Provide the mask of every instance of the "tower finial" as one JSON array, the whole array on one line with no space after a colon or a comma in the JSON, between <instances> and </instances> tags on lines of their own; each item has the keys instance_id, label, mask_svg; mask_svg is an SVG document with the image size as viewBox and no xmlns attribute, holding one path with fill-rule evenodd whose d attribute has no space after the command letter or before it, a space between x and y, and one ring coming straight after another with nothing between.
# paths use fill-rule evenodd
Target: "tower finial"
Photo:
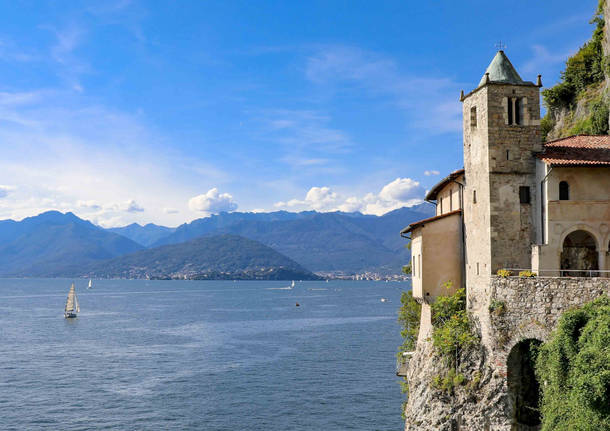
<instances>
[{"instance_id":1,"label":"tower finial","mask_svg":"<svg viewBox=\"0 0 610 431\"><path fill-rule=\"evenodd\" d=\"M537 84L535 84L539 87L542 87L543 86L542 81L540 73L537 77Z\"/></svg>"},{"instance_id":2,"label":"tower finial","mask_svg":"<svg viewBox=\"0 0 610 431\"><path fill-rule=\"evenodd\" d=\"M490 81L490 72L486 72L485 75L485 84L488 84Z\"/></svg>"},{"instance_id":3,"label":"tower finial","mask_svg":"<svg viewBox=\"0 0 610 431\"><path fill-rule=\"evenodd\" d=\"M463 102L465 98L464 90L461 90L460 95L460 102Z\"/></svg>"},{"instance_id":4,"label":"tower finial","mask_svg":"<svg viewBox=\"0 0 610 431\"><path fill-rule=\"evenodd\" d=\"M496 49L499 51L504 51L506 48L506 46L501 40L495 44Z\"/></svg>"}]
</instances>

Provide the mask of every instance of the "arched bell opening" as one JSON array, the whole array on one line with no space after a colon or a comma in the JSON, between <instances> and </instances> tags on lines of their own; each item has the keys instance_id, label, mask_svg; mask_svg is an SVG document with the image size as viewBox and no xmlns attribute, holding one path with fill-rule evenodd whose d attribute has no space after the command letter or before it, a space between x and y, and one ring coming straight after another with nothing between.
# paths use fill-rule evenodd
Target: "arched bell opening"
<instances>
[{"instance_id":1,"label":"arched bell opening","mask_svg":"<svg viewBox=\"0 0 610 431\"><path fill-rule=\"evenodd\" d=\"M595 239L590 233L584 230L578 230L569 234L564 240L561 255L561 264L562 276L581 277L586 277L597 276L599 268L598 256L598 252Z\"/></svg>"},{"instance_id":2,"label":"arched bell opening","mask_svg":"<svg viewBox=\"0 0 610 431\"><path fill-rule=\"evenodd\" d=\"M540 400L540 386L535 374L535 364L539 346L543 343L539 340L535 339L527 339L516 344L510 351L507 362L508 380L508 387L512 411L512 418L513 430L524 431L540 430L541 418L539 406Z\"/></svg>"}]
</instances>

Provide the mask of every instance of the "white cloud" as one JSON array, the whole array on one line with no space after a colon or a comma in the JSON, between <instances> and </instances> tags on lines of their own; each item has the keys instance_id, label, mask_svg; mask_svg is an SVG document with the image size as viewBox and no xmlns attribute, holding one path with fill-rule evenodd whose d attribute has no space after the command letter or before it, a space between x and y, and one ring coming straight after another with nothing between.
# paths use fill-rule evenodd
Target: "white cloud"
<instances>
[{"instance_id":1,"label":"white cloud","mask_svg":"<svg viewBox=\"0 0 610 431\"><path fill-rule=\"evenodd\" d=\"M163 212L166 214L176 214L180 211L174 208L163 208Z\"/></svg>"},{"instance_id":2,"label":"white cloud","mask_svg":"<svg viewBox=\"0 0 610 431\"><path fill-rule=\"evenodd\" d=\"M86 209L93 210L97 211L102 209L102 205L98 202L94 200L78 200L76 205L80 208Z\"/></svg>"},{"instance_id":3,"label":"white cloud","mask_svg":"<svg viewBox=\"0 0 610 431\"><path fill-rule=\"evenodd\" d=\"M166 136L138 114L130 114L72 98L70 92L54 89L18 92L0 92L0 142L3 142L0 169L3 178L11 178L14 187L0 191L0 218L20 219L48 210L72 211L101 225L108 226L151 221L164 224L178 224L185 221L181 214L164 212L162 208L181 208L190 197L196 194L195 183L222 183L228 179L226 172L201 160L197 160L168 145ZM137 196L135 206L129 203Z\"/></svg>"},{"instance_id":4,"label":"white cloud","mask_svg":"<svg viewBox=\"0 0 610 431\"><path fill-rule=\"evenodd\" d=\"M285 202L279 202L275 203L275 208L289 208L301 210L313 209L322 212L334 211L353 212L359 211L365 214L381 215L398 208L411 206L421 203L425 191L418 181L408 178L396 178L395 180L387 184L377 193L368 193L362 198L354 196L346 198L326 187L313 187L308 191L304 200L293 199Z\"/></svg>"},{"instance_id":5,"label":"white cloud","mask_svg":"<svg viewBox=\"0 0 610 431\"><path fill-rule=\"evenodd\" d=\"M424 175L429 176L435 176L440 174L441 173L437 170L426 170L424 173Z\"/></svg>"},{"instance_id":6,"label":"white cloud","mask_svg":"<svg viewBox=\"0 0 610 431\"><path fill-rule=\"evenodd\" d=\"M327 187L312 187L306 195L305 202L309 205L315 210L322 211L330 209L335 208L339 197L336 193L332 191Z\"/></svg>"},{"instance_id":7,"label":"white cloud","mask_svg":"<svg viewBox=\"0 0 610 431\"><path fill-rule=\"evenodd\" d=\"M202 212L208 214L213 214L221 212L228 212L236 210L238 206L234 201L232 195L225 193L220 194L217 188L212 188L206 193L193 197L188 201L188 205L191 211Z\"/></svg>"},{"instance_id":8,"label":"white cloud","mask_svg":"<svg viewBox=\"0 0 610 431\"><path fill-rule=\"evenodd\" d=\"M124 211L132 213L137 212L143 212L144 208L138 204L135 200L132 199L124 203L123 207Z\"/></svg>"},{"instance_id":9,"label":"white cloud","mask_svg":"<svg viewBox=\"0 0 610 431\"><path fill-rule=\"evenodd\" d=\"M13 186L4 185L0 185L0 198L4 198L8 196L10 192L14 191L16 188Z\"/></svg>"}]
</instances>

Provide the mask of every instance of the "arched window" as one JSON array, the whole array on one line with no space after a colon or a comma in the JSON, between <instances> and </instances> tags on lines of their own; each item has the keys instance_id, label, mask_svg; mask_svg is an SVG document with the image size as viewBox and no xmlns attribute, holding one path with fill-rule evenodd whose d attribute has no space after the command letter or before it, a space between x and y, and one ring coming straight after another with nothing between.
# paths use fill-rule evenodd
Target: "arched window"
<instances>
[{"instance_id":1,"label":"arched window","mask_svg":"<svg viewBox=\"0 0 610 431\"><path fill-rule=\"evenodd\" d=\"M569 200L569 186L568 182L562 180L559 184L559 200Z\"/></svg>"},{"instance_id":2,"label":"arched window","mask_svg":"<svg viewBox=\"0 0 610 431\"><path fill-rule=\"evenodd\" d=\"M578 230L571 233L564 239L562 252L560 257L561 273L562 276L578 277L584 277L597 276L599 267L597 244L595 239L589 232L582 230Z\"/></svg>"},{"instance_id":3,"label":"arched window","mask_svg":"<svg viewBox=\"0 0 610 431\"><path fill-rule=\"evenodd\" d=\"M470 112L470 122L471 128L477 128L477 113L476 106L472 106Z\"/></svg>"},{"instance_id":4,"label":"arched window","mask_svg":"<svg viewBox=\"0 0 610 431\"><path fill-rule=\"evenodd\" d=\"M514 115L514 124L519 125L521 124L521 114L522 116L521 107L521 102L520 98L515 98L514 101L515 106Z\"/></svg>"}]
</instances>

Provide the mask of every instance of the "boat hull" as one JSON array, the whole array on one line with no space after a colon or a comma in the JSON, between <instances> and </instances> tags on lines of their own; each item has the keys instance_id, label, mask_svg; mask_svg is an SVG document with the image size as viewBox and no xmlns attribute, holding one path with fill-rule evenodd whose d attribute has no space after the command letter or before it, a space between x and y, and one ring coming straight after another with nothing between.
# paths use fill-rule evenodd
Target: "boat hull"
<instances>
[{"instance_id":1,"label":"boat hull","mask_svg":"<svg viewBox=\"0 0 610 431\"><path fill-rule=\"evenodd\" d=\"M77 316L77 314L75 313L66 312L64 315L65 318L76 318Z\"/></svg>"}]
</instances>

